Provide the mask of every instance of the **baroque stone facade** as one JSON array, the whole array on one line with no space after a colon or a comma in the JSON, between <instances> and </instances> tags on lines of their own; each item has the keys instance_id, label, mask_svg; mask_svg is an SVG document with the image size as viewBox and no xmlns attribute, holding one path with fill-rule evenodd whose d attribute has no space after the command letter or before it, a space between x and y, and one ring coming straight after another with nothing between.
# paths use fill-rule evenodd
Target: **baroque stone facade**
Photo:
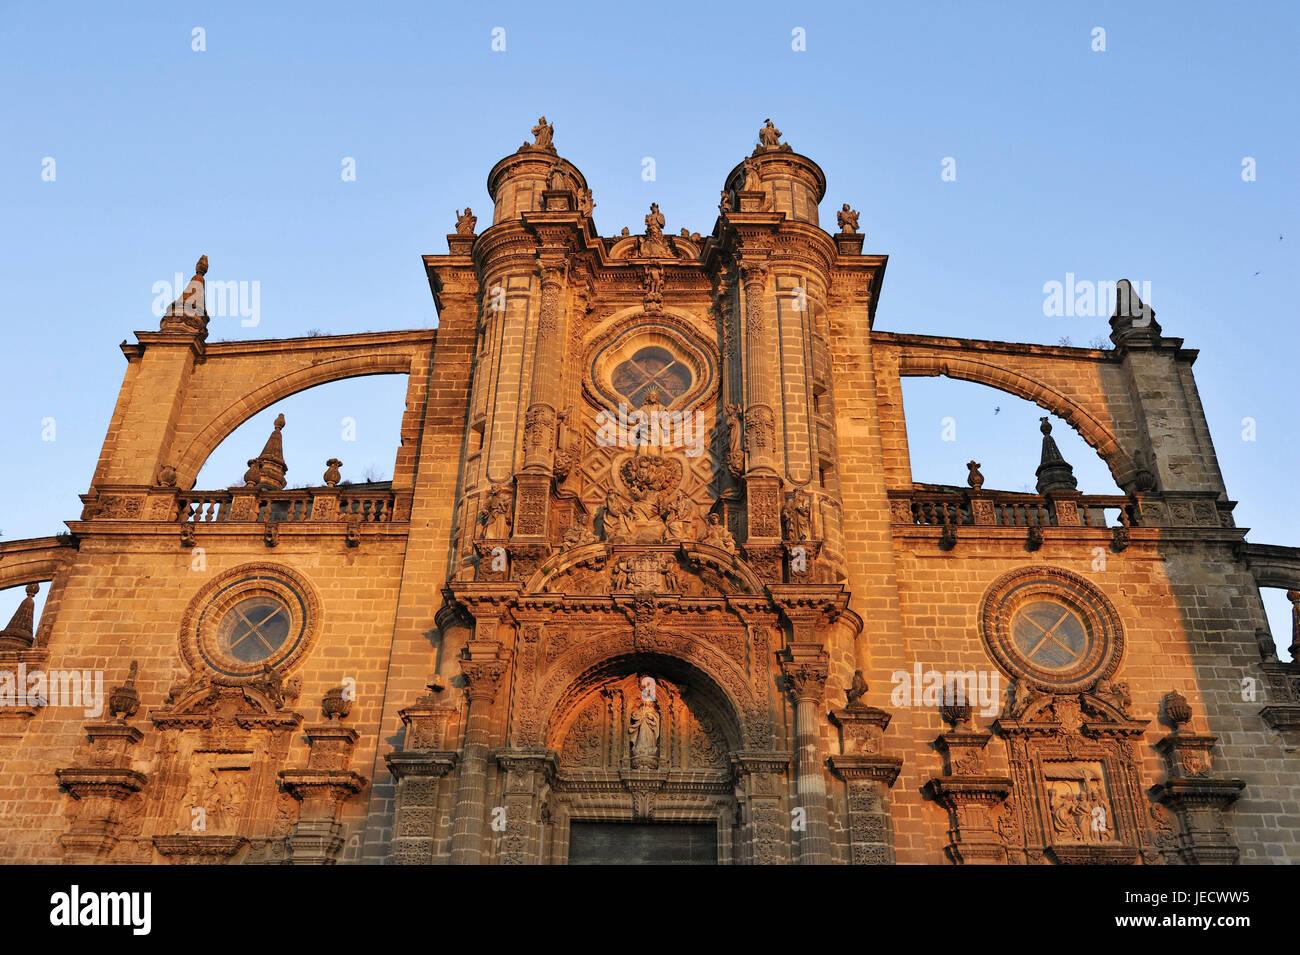
<instances>
[{"instance_id":1,"label":"baroque stone facade","mask_svg":"<svg viewBox=\"0 0 1300 955\"><path fill-rule=\"evenodd\" d=\"M1274 654L1258 587L1288 587L1300 608L1300 549L1250 544L1234 524L1182 340L1163 336L1151 310L1122 282L1108 350L903 335L873 328L887 258L864 253L858 213L844 203L833 235L817 221L826 179L768 120L752 153L728 172L711 232L670 229L670 211L651 205L641 235L601 236L584 174L557 152L553 126L541 119L525 144L490 170L491 222L481 233L470 208L458 213L448 252L423 259L439 316L437 330L208 343L204 259L157 331L138 332L102 454L70 537L0 543L0 586L49 585L38 627L28 600L0 636L0 668L103 673L110 701L99 715L33 698L0 711L0 860L13 862L517 864L636 860L748 863L1160 864L1297 860L1300 669ZM899 380L936 374L982 383L1033 401L1073 426L1110 466L1117 494L1081 495L1044 419L1037 494L988 490L975 460L965 489L912 482ZM328 381L383 372L410 375L393 482L349 488L330 457L320 486L286 491L281 417L239 488L194 489L203 461L245 419L289 395ZM982 706L927 684L931 673L988 681L996 695Z\"/></svg>"}]
</instances>

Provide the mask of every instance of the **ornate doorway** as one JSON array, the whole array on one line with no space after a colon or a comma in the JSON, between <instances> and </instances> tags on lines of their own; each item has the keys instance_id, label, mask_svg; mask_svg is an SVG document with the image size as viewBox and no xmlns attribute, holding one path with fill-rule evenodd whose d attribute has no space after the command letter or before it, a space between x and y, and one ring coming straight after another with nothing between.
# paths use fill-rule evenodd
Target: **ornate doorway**
<instances>
[{"instance_id":1,"label":"ornate doorway","mask_svg":"<svg viewBox=\"0 0 1300 955\"><path fill-rule=\"evenodd\" d=\"M569 690L555 714L547 739L559 758L553 790L549 845L552 862L580 863L712 864L731 861L736 808L730 754L739 747L740 729L723 694L680 662L648 654L616 659Z\"/></svg>"}]
</instances>

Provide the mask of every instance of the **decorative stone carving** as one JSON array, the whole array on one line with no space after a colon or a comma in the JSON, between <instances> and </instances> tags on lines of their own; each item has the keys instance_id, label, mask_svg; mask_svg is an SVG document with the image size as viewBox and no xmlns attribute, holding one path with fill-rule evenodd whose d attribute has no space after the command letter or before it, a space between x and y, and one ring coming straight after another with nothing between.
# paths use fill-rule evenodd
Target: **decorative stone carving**
<instances>
[{"instance_id":1,"label":"decorative stone carving","mask_svg":"<svg viewBox=\"0 0 1300 955\"><path fill-rule=\"evenodd\" d=\"M483 507L479 514L480 538L491 540L504 540L510 538L514 497L508 485L498 484L492 486L485 499Z\"/></svg>"},{"instance_id":2,"label":"decorative stone carving","mask_svg":"<svg viewBox=\"0 0 1300 955\"><path fill-rule=\"evenodd\" d=\"M664 237L663 230L667 220L660 211L657 203L651 203L650 211L645 217L645 234L638 239L637 248L637 258L674 258L675 254L669 240Z\"/></svg>"},{"instance_id":3,"label":"decorative stone carving","mask_svg":"<svg viewBox=\"0 0 1300 955\"><path fill-rule=\"evenodd\" d=\"M789 146L783 145L780 141L782 135L781 131L775 128L771 119L764 120L764 126L759 132L758 136L760 149L765 150L783 149L790 150Z\"/></svg>"},{"instance_id":4,"label":"decorative stone carving","mask_svg":"<svg viewBox=\"0 0 1300 955\"><path fill-rule=\"evenodd\" d=\"M643 274L642 282L643 296L643 307L646 312L652 314L662 312L664 283L662 267L656 264L646 265Z\"/></svg>"},{"instance_id":5,"label":"decorative stone carving","mask_svg":"<svg viewBox=\"0 0 1300 955\"><path fill-rule=\"evenodd\" d=\"M985 479L980 470L981 464L973 460L967 463L968 471L967 482L970 487L977 491L981 489L985 481Z\"/></svg>"},{"instance_id":6,"label":"decorative stone carving","mask_svg":"<svg viewBox=\"0 0 1300 955\"><path fill-rule=\"evenodd\" d=\"M472 210L467 206L463 213L458 212L456 215L456 234L461 236L474 235L477 221L477 217L472 214Z\"/></svg>"},{"instance_id":7,"label":"decorative stone carving","mask_svg":"<svg viewBox=\"0 0 1300 955\"><path fill-rule=\"evenodd\" d=\"M1174 841L1182 860L1190 864L1236 864L1239 860L1239 850L1223 816L1245 788L1244 781L1213 776L1211 751L1218 740L1218 736L1189 733L1184 729L1192 719L1191 705L1176 689L1162 697L1162 706L1174 731L1157 742L1156 747L1166 763L1167 779L1149 790L1152 800L1172 810L1178 821L1178 831Z\"/></svg>"},{"instance_id":8,"label":"decorative stone carving","mask_svg":"<svg viewBox=\"0 0 1300 955\"><path fill-rule=\"evenodd\" d=\"M635 769L657 769L659 765L660 718L654 700L642 697L639 706L630 713L628 728L631 766Z\"/></svg>"},{"instance_id":9,"label":"decorative stone carving","mask_svg":"<svg viewBox=\"0 0 1300 955\"><path fill-rule=\"evenodd\" d=\"M331 487L337 486L341 479L341 474L340 469L343 463L342 461L336 458L331 458L326 461L327 468L323 476L323 481L326 486Z\"/></svg>"},{"instance_id":10,"label":"decorative stone carving","mask_svg":"<svg viewBox=\"0 0 1300 955\"><path fill-rule=\"evenodd\" d=\"M837 222L841 232L845 234L856 234L859 230L859 213L855 210L851 209L848 203L844 203L841 208L837 213Z\"/></svg>"},{"instance_id":11,"label":"decorative stone carving","mask_svg":"<svg viewBox=\"0 0 1300 955\"><path fill-rule=\"evenodd\" d=\"M256 486L260 488L283 489L286 484L285 476L288 469L283 456L283 444L281 432L285 426L285 416L279 413L274 422L274 428L259 456L251 461L249 473L245 475L246 487L256 467L256 473L252 478Z\"/></svg>"},{"instance_id":12,"label":"decorative stone carving","mask_svg":"<svg viewBox=\"0 0 1300 955\"><path fill-rule=\"evenodd\" d=\"M531 130L534 140L533 144L525 142L520 151L535 150L541 150L554 154L556 150L553 144L554 125L548 123L543 115Z\"/></svg>"},{"instance_id":13,"label":"decorative stone carving","mask_svg":"<svg viewBox=\"0 0 1300 955\"><path fill-rule=\"evenodd\" d=\"M788 496L782 508L782 522L786 542L801 542L813 540L811 499L803 490L797 490Z\"/></svg>"},{"instance_id":14,"label":"decorative stone carving","mask_svg":"<svg viewBox=\"0 0 1300 955\"><path fill-rule=\"evenodd\" d=\"M730 554L736 554L736 544L733 536L722 521L720 515L712 512L708 517L705 530L700 543L708 544L723 550Z\"/></svg>"},{"instance_id":15,"label":"decorative stone carving","mask_svg":"<svg viewBox=\"0 0 1300 955\"><path fill-rule=\"evenodd\" d=\"M195 273L181 294L169 307L162 317L160 324L160 331L184 332L197 334L200 339L206 338L209 319L205 303L205 277L208 270L208 260L206 255L202 255L195 266Z\"/></svg>"}]
</instances>

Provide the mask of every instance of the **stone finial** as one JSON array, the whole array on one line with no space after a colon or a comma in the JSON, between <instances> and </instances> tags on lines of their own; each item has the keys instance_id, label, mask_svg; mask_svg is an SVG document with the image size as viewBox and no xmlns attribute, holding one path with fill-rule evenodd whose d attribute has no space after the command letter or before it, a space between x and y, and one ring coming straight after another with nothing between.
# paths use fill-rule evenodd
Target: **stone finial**
<instances>
[{"instance_id":1,"label":"stone finial","mask_svg":"<svg viewBox=\"0 0 1300 955\"><path fill-rule=\"evenodd\" d=\"M129 668L127 679L123 685L112 690L109 695L108 702L108 709L111 716L124 722L135 715L139 708L140 703L139 694L135 687L135 681L138 674L138 661L132 661Z\"/></svg>"},{"instance_id":2,"label":"stone finial","mask_svg":"<svg viewBox=\"0 0 1300 955\"><path fill-rule=\"evenodd\" d=\"M848 234L856 234L859 230L859 212L850 208L849 203L844 203L841 209L837 213L837 220L841 233Z\"/></svg>"},{"instance_id":3,"label":"stone finial","mask_svg":"<svg viewBox=\"0 0 1300 955\"><path fill-rule=\"evenodd\" d=\"M1182 727L1191 721L1192 711L1190 705L1184 696L1176 690L1173 690L1163 696L1161 702L1169 722L1173 725L1175 733L1180 732Z\"/></svg>"},{"instance_id":4,"label":"stone finial","mask_svg":"<svg viewBox=\"0 0 1300 955\"><path fill-rule=\"evenodd\" d=\"M170 305L160 321L160 331L185 331L199 333L201 337L205 337L209 319L205 303L205 276L208 270L208 260L206 255L202 255L195 266L195 273L178 298Z\"/></svg>"},{"instance_id":5,"label":"stone finial","mask_svg":"<svg viewBox=\"0 0 1300 955\"><path fill-rule=\"evenodd\" d=\"M279 413L274 423L274 429L258 458L250 462L250 475L255 464L257 471L255 482L258 487L279 489L283 489L286 485L285 475L288 469L283 456L283 446L281 432L285 425L285 416ZM249 476L246 474L245 479L247 485Z\"/></svg>"},{"instance_id":6,"label":"stone finial","mask_svg":"<svg viewBox=\"0 0 1300 955\"><path fill-rule=\"evenodd\" d=\"M985 478L980 471L981 464L973 460L967 463L968 471L967 482L970 487L976 490L981 489L984 482Z\"/></svg>"},{"instance_id":7,"label":"stone finial","mask_svg":"<svg viewBox=\"0 0 1300 955\"><path fill-rule=\"evenodd\" d=\"M329 689L322 699L322 713L325 718L332 721L346 718L350 713L352 706L352 700L347 697L342 686Z\"/></svg>"},{"instance_id":8,"label":"stone finial","mask_svg":"<svg viewBox=\"0 0 1300 955\"><path fill-rule=\"evenodd\" d=\"M1116 309L1109 321L1111 329L1110 337L1113 343L1120 345L1139 340L1153 341L1161 338L1161 328L1155 320L1155 311L1151 306L1143 303L1135 291L1131 282L1127 279L1120 279L1116 285Z\"/></svg>"},{"instance_id":9,"label":"stone finial","mask_svg":"<svg viewBox=\"0 0 1300 955\"><path fill-rule=\"evenodd\" d=\"M26 597L19 605L6 628L0 632L0 650L19 650L31 648L34 642L34 598L39 590L39 584L31 583L26 586Z\"/></svg>"},{"instance_id":10,"label":"stone finial","mask_svg":"<svg viewBox=\"0 0 1300 955\"><path fill-rule=\"evenodd\" d=\"M868 685L861 670L857 669L854 673L851 685L846 692L846 702L849 709L862 709L867 705L863 699L868 690Z\"/></svg>"},{"instance_id":11,"label":"stone finial","mask_svg":"<svg viewBox=\"0 0 1300 955\"><path fill-rule=\"evenodd\" d=\"M174 466L168 464L160 467L157 479L157 486L173 488L177 485L177 474Z\"/></svg>"},{"instance_id":12,"label":"stone finial","mask_svg":"<svg viewBox=\"0 0 1300 955\"><path fill-rule=\"evenodd\" d=\"M474 235L477 221L477 217L473 215L470 207L466 207L463 213L459 212L456 213L456 235Z\"/></svg>"},{"instance_id":13,"label":"stone finial","mask_svg":"<svg viewBox=\"0 0 1300 955\"><path fill-rule=\"evenodd\" d=\"M1065 461L1051 435L1052 427L1047 416L1042 416L1040 420L1040 430L1043 436L1041 460L1036 472L1037 480L1037 493L1043 494L1053 491L1073 491L1077 489L1077 481L1074 476L1072 466Z\"/></svg>"},{"instance_id":14,"label":"stone finial","mask_svg":"<svg viewBox=\"0 0 1300 955\"><path fill-rule=\"evenodd\" d=\"M340 468L344 462L336 458L331 458L327 460L327 470L324 472L323 479L326 486L333 487L337 486L341 479Z\"/></svg>"},{"instance_id":15,"label":"stone finial","mask_svg":"<svg viewBox=\"0 0 1300 955\"><path fill-rule=\"evenodd\" d=\"M257 458L247 460L248 468L243 478L244 487L256 487L260 476L260 467Z\"/></svg>"}]
</instances>

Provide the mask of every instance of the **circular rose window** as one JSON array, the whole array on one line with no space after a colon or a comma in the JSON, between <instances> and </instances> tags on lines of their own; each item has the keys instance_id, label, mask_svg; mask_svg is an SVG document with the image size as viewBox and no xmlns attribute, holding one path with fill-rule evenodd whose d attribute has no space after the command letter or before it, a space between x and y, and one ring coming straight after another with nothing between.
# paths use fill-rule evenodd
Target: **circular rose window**
<instances>
[{"instance_id":1,"label":"circular rose window","mask_svg":"<svg viewBox=\"0 0 1300 955\"><path fill-rule=\"evenodd\" d=\"M206 670L220 682L236 683L256 677L269 668L284 669L299 661L319 624L318 601L305 579L285 566L252 563L225 573L202 588L186 611L181 640L181 651L190 668Z\"/></svg>"},{"instance_id":2,"label":"circular rose window","mask_svg":"<svg viewBox=\"0 0 1300 955\"><path fill-rule=\"evenodd\" d=\"M1078 691L1092 686L1099 678L1110 676L1118 667L1123 649L1123 632L1117 615L1102 593L1087 579L1057 568L1027 568L1001 577L986 594L981 604L981 636L995 661L1012 678L1026 678L1044 689L1056 691Z\"/></svg>"},{"instance_id":3,"label":"circular rose window","mask_svg":"<svg viewBox=\"0 0 1300 955\"><path fill-rule=\"evenodd\" d=\"M282 646L289 634L290 622L290 610L275 598L257 596L242 600L226 612L219 625L217 644L221 651L242 662L258 663L268 659Z\"/></svg>"}]
</instances>

